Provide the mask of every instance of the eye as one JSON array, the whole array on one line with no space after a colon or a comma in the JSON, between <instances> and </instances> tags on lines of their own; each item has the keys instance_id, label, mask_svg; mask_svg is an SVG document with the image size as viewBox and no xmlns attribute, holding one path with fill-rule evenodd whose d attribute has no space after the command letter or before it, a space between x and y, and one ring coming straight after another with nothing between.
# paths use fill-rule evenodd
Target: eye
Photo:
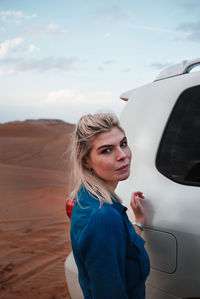
<instances>
[{"instance_id":1,"label":"eye","mask_svg":"<svg viewBox=\"0 0 200 299\"><path fill-rule=\"evenodd\" d=\"M100 153L105 154L109 153L113 150L111 148L107 148L105 149Z\"/></svg>"},{"instance_id":2,"label":"eye","mask_svg":"<svg viewBox=\"0 0 200 299\"><path fill-rule=\"evenodd\" d=\"M126 147L128 144L126 139L125 141L124 141L119 145L122 147Z\"/></svg>"}]
</instances>

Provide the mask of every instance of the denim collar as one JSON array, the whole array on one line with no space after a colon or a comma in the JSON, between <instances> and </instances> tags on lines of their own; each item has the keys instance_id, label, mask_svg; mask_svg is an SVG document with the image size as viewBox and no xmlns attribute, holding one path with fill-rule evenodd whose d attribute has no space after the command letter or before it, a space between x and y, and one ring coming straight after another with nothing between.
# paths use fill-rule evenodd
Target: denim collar
<instances>
[{"instance_id":1,"label":"denim collar","mask_svg":"<svg viewBox=\"0 0 200 299\"><path fill-rule=\"evenodd\" d=\"M95 196L90 194L87 190L83 184L82 185L79 192L82 194L84 194L88 196L84 196L84 203L87 203L89 206L94 205L92 206L97 206L97 203L99 208L99 201ZM127 208L120 203L112 196L112 204L113 208L114 208L122 215L126 214ZM108 204L104 202L103 204ZM82 205L82 200L81 203ZM94 200L91 200L92 199Z\"/></svg>"},{"instance_id":2,"label":"denim collar","mask_svg":"<svg viewBox=\"0 0 200 299\"><path fill-rule=\"evenodd\" d=\"M113 204L113 206L120 214L124 215L126 213L127 209L127 208L120 203L118 202L115 201L117 200L114 200L112 206Z\"/></svg>"}]
</instances>

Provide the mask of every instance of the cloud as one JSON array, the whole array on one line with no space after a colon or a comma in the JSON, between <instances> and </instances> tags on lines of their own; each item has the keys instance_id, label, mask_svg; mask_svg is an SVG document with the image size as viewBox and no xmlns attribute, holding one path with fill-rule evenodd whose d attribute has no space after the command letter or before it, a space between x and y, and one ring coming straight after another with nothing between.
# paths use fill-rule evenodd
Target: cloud
<instances>
[{"instance_id":1,"label":"cloud","mask_svg":"<svg viewBox=\"0 0 200 299\"><path fill-rule=\"evenodd\" d=\"M76 123L80 117L84 114L99 112L108 112L108 111L116 113L119 116L126 103L124 101L120 100L119 95L121 91L111 90L96 92L81 92L75 89L66 89L62 88L63 92L59 92L59 90L50 90L49 91L44 98L43 92L38 92L37 96L29 93L29 101L27 101L27 94L20 96L20 105L14 102L12 97L7 96L5 100L2 104L0 108L0 121L3 122L14 120L32 119L45 118L55 118L64 120L72 123ZM54 98L50 97L50 92L55 92L54 93ZM52 100L56 97L56 102ZM49 101L46 101L48 97L49 95ZM40 100L43 98L43 101ZM10 104L12 101L12 105Z\"/></svg>"},{"instance_id":2,"label":"cloud","mask_svg":"<svg viewBox=\"0 0 200 299\"><path fill-rule=\"evenodd\" d=\"M174 33L175 31L164 28L158 27L147 26L141 25L132 25L129 27L136 29L148 31L158 32L165 33Z\"/></svg>"},{"instance_id":3,"label":"cloud","mask_svg":"<svg viewBox=\"0 0 200 299\"><path fill-rule=\"evenodd\" d=\"M103 61L102 64L97 67L97 68L99 71L103 71L107 68L108 68L109 65L112 65L116 63L116 61L111 59L109 60Z\"/></svg>"},{"instance_id":4,"label":"cloud","mask_svg":"<svg viewBox=\"0 0 200 299\"><path fill-rule=\"evenodd\" d=\"M11 69L12 70L6 71L2 69L0 69L0 77L7 76L12 76L17 75L17 72Z\"/></svg>"},{"instance_id":5,"label":"cloud","mask_svg":"<svg viewBox=\"0 0 200 299\"><path fill-rule=\"evenodd\" d=\"M18 10L7 10L3 11L0 11L0 17L3 22L7 21L8 19L15 22L17 24L22 23L20 22L24 19L31 19L37 17L37 14L33 13L32 15L26 15L22 12L24 11Z\"/></svg>"},{"instance_id":6,"label":"cloud","mask_svg":"<svg viewBox=\"0 0 200 299\"><path fill-rule=\"evenodd\" d=\"M127 72L131 72L133 70L130 68L124 68L126 69L122 69L121 72L125 72L126 73Z\"/></svg>"},{"instance_id":7,"label":"cloud","mask_svg":"<svg viewBox=\"0 0 200 299\"><path fill-rule=\"evenodd\" d=\"M21 11L9 10L5 10L7 11L0 11L0 17L23 17L23 12Z\"/></svg>"},{"instance_id":8,"label":"cloud","mask_svg":"<svg viewBox=\"0 0 200 299\"><path fill-rule=\"evenodd\" d=\"M107 60L103 62L104 65L108 65L113 64L117 61L111 59L109 60Z\"/></svg>"},{"instance_id":9,"label":"cloud","mask_svg":"<svg viewBox=\"0 0 200 299\"><path fill-rule=\"evenodd\" d=\"M182 23L176 28L181 31L182 31L183 34L179 39L189 40L188 41L200 42L200 21L196 21L198 22L188 22Z\"/></svg>"},{"instance_id":10,"label":"cloud","mask_svg":"<svg viewBox=\"0 0 200 299\"><path fill-rule=\"evenodd\" d=\"M166 63L154 62L150 64L150 68L151 67L158 70L162 70L174 64L175 63Z\"/></svg>"},{"instance_id":11,"label":"cloud","mask_svg":"<svg viewBox=\"0 0 200 299\"><path fill-rule=\"evenodd\" d=\"M41 26L37 24L31 24L25 29L21 31L20 30L20 35L24 36L25 37L42 37L47 34L54 35L65 35L69 34L69 31L66 29L61 27L59 24L52 23L45 26Z\"/></svg>"},{"instance_id":12,"label":"cloud","mask_svg":"<svg viewBox=\"0 0 200 299\"><path fill-rule=\"evenodd\" d=\"M5 74L4 70L0 69L0 77L4 75Z\"/></svg>"},{"instance_id":13,"label":"cloud","mask_svg":"<svg viewBox=\"0 0 200 299\"><path fill-rule=\"evenodd\" d=\"M65 29L64 29L58 24L48 24L46 28L48 33L54 34L58 34L65 35L69 33L69 31Z\"/></svg>"},{"instance_id":14,"label":"cloud","mask_svg":"<svg viewBox=\"0 0 200 299\"><path fill-rule=\"evenodd\" d=\"M77 122L80 117L85 114L91 113L102 112L111 112L115 113L119 115L124 107L125 102L120 100L119 95L119 91L109 91L91 92L83 93L78 91L74 89L64 89L62 90L52 91L48 93L46 98L43 103L41 111L47 111L45 112L52 111L52 116L57 118L64 119L73 123ZM38 109L36 114L38 118Z\"/></svg>"},{"instance_id":15,"label":"cloud","mask_svg":"<svg viewBox=\"0 0 200 299\"><path fill-rule=\"evenodd\" d=\"M7 57L9 58L0 59L0 65L3 66L7 67L11 66L14 71L18 72L35 71L39 72L54 71L61 71L65 72L66 71L75 70L79 62L77 58L73 58L59 57L58 58L54 57L47 57L40 59L25 59L21 57L15 58L17 57Z\"/></svg>"},{"instance_id":16,"label":"cloud","mask_svg":"<svg viewBox=\"0 0 200 299\"><path fill-rule=\"evenodd\" d=\"M41 25L35 24L31 24L29 25L24 29L19 32L21 36L28 37L32 37L43 36L45 32L44 31L43 27L39 26Z\"/></svg>"},{"instance_id":17,"label":"cloud","mask_svg":"<svg viewBox=\"0 0 200 299\"><path fill-rule=\"evenodd\" d=\"M178 5L179 7L188 11L189 9L189 11L193 10L196 11L196 9L200 8L200 1L198 0L188 0L190 1L186 0L170 0L172 3Z\"/></svg>"},{"instance_id":18,"label":"cloud","mask_svg":"<svg viewBox=\"0 0 200 299\"><path fill-rule=\"evenodd\" d=\"M5 56L16 48L23 43L24 39L20 37L17 37L11 40L7 40L1 43L0 44L0 56L4 57Z\"/></svg>"},{"instance_id":19,"label":"cloud","mask_svg":"<svg viewBox=\"0 0 200 299\"><path fill-rule=\"evenodd\" d=\"M14 76L18 74L18 71L11 69L6 73L10 76Z\"/></svg>"},{"instance_id":20,"label":"cloud","mask_svg":"<svg viewBox=\"0 0 200 299\"><path fill-rule=\"evenodd\" d=\"M54 91L50 91L47 96L45 100L46 103L56 104L62 104L83 105L88 105L92 106L101 105L108 105L112 106L113 102L120 98L117 92L108 91L96 92L81 93L74 89L62 89L60 90Z\"/></svg>"},{"instance_id":21,"label":"cloud","mask_svg":"<svg viewBox=\"0 0 200 299\"><path fill-rule=\"evenodd\" d=\"M64 102L71 103L75 103L79 104L84 102L85 98L84 95L78 92L74 89L66 89L68 90L63 90L53 91L49 92L46 99L45 100L46 103L66 103Z\"/></svg>"},{"instance_id":22,"label":"cloud","mask_svg":"<svg viewBox=\"0 0 200 299\"><path fill-rule=\"evenodd\" d=\"M115 5L111 5L113 6L107 7L109 6L100 8L94 12L94 13L98 19L103 20L110 23L111 22L115 23L122 22L126 22L131 20L132 18L132 17L130 13L126 11L122 11L122 10L119 6Z\"/></svg>"},{"instance_id":23,"label":"cloud","mask_svg":"<svg viewBox=\"0 0 200 299\"><path fill-rule=\"evenodd\" d=\"M87 100L88 104L97 105L95 104L100 104L109 105L109 102L112 106L114 100L119 99L119 95L118 92L108 91L101 91L99 92L91 92L87 94L86 95Z\"/></svg>"},{"instance_id":24,"label":"cloud","mask_svg":"<svg viewBox=\"0 0 200 299\"><path fill-rule=\"evenodd\" d=\"M27 53L29 54L30 53L38 52L39 50L39 48L33 44L31 44L26 52Z\"/></svg>"}]
</instances>

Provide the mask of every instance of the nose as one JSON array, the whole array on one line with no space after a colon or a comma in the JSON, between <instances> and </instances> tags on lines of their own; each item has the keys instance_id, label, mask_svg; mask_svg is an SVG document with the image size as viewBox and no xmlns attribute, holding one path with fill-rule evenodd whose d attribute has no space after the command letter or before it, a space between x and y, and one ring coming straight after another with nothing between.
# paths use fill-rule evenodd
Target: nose
<instances>
[{"instance_id":1,"label":"nose","mask_svg":"<svg viewBox=\"0 0 200 299\"><path fill-rule=\"evenodd\" d=\"M117 150L116 157L117 161L124 159L128 156L127 155L123 148L119 147Z\"/></svg>"}]
</instances>

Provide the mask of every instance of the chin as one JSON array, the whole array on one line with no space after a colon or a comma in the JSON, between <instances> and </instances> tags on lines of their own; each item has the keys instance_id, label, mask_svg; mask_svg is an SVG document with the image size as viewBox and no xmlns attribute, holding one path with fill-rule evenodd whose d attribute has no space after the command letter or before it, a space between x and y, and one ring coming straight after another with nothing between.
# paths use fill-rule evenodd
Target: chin
<instances>
[{"instance_id":1,"label":"chin","mask_svg":"<svg viewBox=\"0 0 200 299\"><path fill-rule=\"evenodd\" d=\"M127 179L128 179L128 178L130 174L129 172L128 174L124 174L119 180L119 181L123 181Z\"/></svg>"}]
</instances>

